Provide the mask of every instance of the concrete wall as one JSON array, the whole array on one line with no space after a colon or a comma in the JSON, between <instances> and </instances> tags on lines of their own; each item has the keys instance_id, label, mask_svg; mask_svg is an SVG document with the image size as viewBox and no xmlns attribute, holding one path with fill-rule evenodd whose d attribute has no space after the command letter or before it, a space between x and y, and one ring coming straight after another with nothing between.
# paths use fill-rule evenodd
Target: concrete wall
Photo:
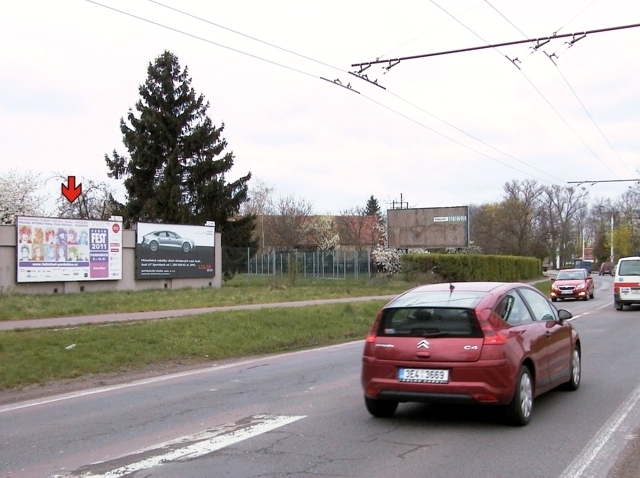
<instances>
[{"instance_id":1,"label":"concrete wall","mask_svg":"<svg viewBox=\"0 0 640 478\"><path fill-rule=\"evenodd\" d=\"M211 287L220 288L222 284L221 257L221 234L215 233L215 269L213 278L183 279L157 279L135 280L135 231L129 230L123 230L123 272L121 280L108 280L69 282L16 283L16 268L17 264L16 253L16 229L14 225L0 225L0 293L46 294L57 293L75 293L84 291L127 290L160 289L164 288L171 289Z\"/></svg>"}]
</instances>

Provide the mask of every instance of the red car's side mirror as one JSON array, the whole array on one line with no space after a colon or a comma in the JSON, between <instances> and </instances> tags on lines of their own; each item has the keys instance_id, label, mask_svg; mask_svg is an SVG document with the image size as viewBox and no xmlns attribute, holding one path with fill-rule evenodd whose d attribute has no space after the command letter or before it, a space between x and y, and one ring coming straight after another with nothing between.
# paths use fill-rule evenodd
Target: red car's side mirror
<instances>
[{"instance_id":1,"label":"red car's side mirror","mask_svg":"<svg viewBox=\"0 0 640 478\"><path fill-rule=\"evenodd\" d=\"M558 312L558 316L560 320L561 321L565 321L572 318L572 313L565 309L559 309Z\"/></svg>"}]
</instances>

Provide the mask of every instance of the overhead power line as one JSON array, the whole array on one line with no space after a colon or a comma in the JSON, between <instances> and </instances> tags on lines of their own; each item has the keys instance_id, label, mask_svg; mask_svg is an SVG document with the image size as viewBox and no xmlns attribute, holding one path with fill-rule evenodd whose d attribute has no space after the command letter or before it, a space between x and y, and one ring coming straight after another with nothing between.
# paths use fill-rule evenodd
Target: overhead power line
<instances>
[{"instance_id":1,"label":"overhead power line","mask_svg":"<svg viewBox=\"0 0 640 478\"><path fill-rule=\"evenodd\" d=\"M598 160L616 177L618 177L615 173L597 154L575 130L552 104L527 76L516 63L517 59L513 60L504 55L516 67L530 84L554 112L566 125L573 133ZM487 45L482 48L491 48L501 55L503 55L498 49L498 46L492 45L481 36L466 25L456 18L444 8L437 4L435 0L430 0L434 5L455 20L463 27L481 40ZM575 34L568 34L574 36L570 43L571 45L583 38L587 36L585 32L581 32L579 37L575 37ZM552 40L548 40L542 43L539 42L533 49L535 51ZM388 71L391 67L401 63L398 58L392 66L391 62L385 69ZM371 63L363 68L362 66L358 73L353 74L357 76L363 71L371 67ZM558 37L556 31L553 36L546 38ZM530 42L530 40L524 40L521 42Z\"/></svg>"},{"instance_id":2,"label":"overhead power line","mask_svg":"<svg viewBox=\"0 0 640 478\"><path fill-rule=\"evenodd\" d=\"M317 76L307 72L273 61L218 43L182 30L177 29L148 19L98 2L93 0L85 0L88 2L96 5L116 12L136 19L186 36L223 48L258 60L312 77L317 78Z\"/></svg>"},{"instance_id":3,"label":"overhead power line","mask_svg":"<svg viewBox=\"0 0 640 478\"><path fill-rule=\"evenodd\" d=\"M334 66L285 48L279 46L262 40L213 22L206 19L179 9L170 6L155 0L148 0L157 5L203 22L231 32L255 41L291 54L336 70L343 71L343 70Z\"/></svg>"},{"instance_id":4,"label":"overhead power line","mask_svg":"<svg viewBox=\"0 0 640 478\"><path fill-rule=\"evenodd\" d=\"M640 24L627 25L591 30L581 32L562 34L556 34L549 36L506 42L495 44L489 44L480 46L425 54L394 58L382 60L376 59L376 60L352 64L351 67L366 67L377 64L390 63L396 63L402 61L445 55L464 52L495 48L528 43L538 43L538 47L545 43L555 39L571 37L575 39L581 37L591 34L607 32L640 27Z\"/></svg>"},{"instance_id":5,"label":"overhead power line","mask_svg":"<svg viewBox=\"0 0 640 478\"><path fill-rule=\"evenodd\" d=\"M554 53L550 55L545 51L543 51L556 68L557 71L564 81L591 121L620 161L632 175L633 173L629 167L620 156L588 110L587 108L560 69L554 58L558 59L558 55ZM487 0L484 1L489 5L505 20L514 28L523 35L526 39L528 36L513 23ZM617 177L617 176L595 153L582 139L578 136L592 153L602 162L605 167ZM583 36L566 43L570 48L575 42L584 37ZM596 2L598 0L593 0L590 4L581 11L575 18ZM516 58L510 61L522 71L515 62L520 63L520 59ZM557 34L563 27L560 27L553 35ZM536 47L532 53L538 50ZM567 125L571 129L572 129L568 124Z\"/></svg>"},{"instance_id":6,"label":"overhead power line","mask_svg":"<svg viewBox=\"0 0 640 478\"><path fill-rule=\"evenodd\" d=\"M379 102L372 98L367 96L352 88L350 84L344 85L339 78L332 80L295 68L227 46L173 27L112 7L105 5L94 0L85 0L90 3L156 26L217 46L254 58L285 69L331 83L359 94L364 98L438 135L486 158L546 183L553 183L529 173L482 152L426 125ZM345 73L349 72L328 64L323 63L289 50L268 43L258 39L213 23L201 18L167 6L154 0L149 0L153 3L218 27L226 29L235 33L306 59L322 64ZM526 163L502 151L456 127L395 94L389 92L394 96L473 139L515 160L528 167L561 181L561 179Z\"/></svg>"},{"instance_id":7,"label":"overhead power line","mask_svg":"<svg viewBox=\"0 0 640 478\"><path fill-rule=\"evenodd\" d=\"M526 38L529 37L513 23L495 7L487 0L484 1L497 13L505 20L515 29L519 32Z\"/></svg>"},{"instance_id":8,"label":"overhead power line","mask_svg":"<svg viewBox=\"0 0 640 478\"><path fill-rule=\"evenodd\" d=\"M633 173L628 165L622 158L607 137L588 110L566 78L558 66L555 62L553 62L558 72L564 81L586 113L594 125L611 149L620 161L632 175ZM606 167L613 172L608 166Z\"/></svg>"},{"instance_id":9,"label":"overhead power line","mask_svg":"<svg viewBox=\"0 0 640 478\"><path fill-rule=\"evenodd\" d=\"M231 32L288 53L323 65L339 71L353 75L385 90L391 95L395 97L472 139L530 168L561 182L565 181L550 173L546 172L515 157L470 134L394 93L377 83L377 79L373 81L369 80L366 75L357 75L330 64L325 63L283 47L279 46L208 20L200 16L181 10L171 7L157 0L149 0L150 2L173 11L208 24ZM461 145L477 153L478 151L428 127L419 122L399 113L391 108L374 101L377 104L384 107L389 110L429 130ZM360 95L360 91L354 89L349 82L346 85L338 78L331 80L321 76L320 79L329 82L347 89ZM550 181L541 178L530 174L507 164L488 155L480 153L488 158L528 175L543 182L550 183ZM388 69L395 65L391 65ZM460 21L455 18L452 19ZM364 95L365 98L370 99Z\"/></svg>"},{"instance_id":10,"label":"overhead power line","mask_svg":"<svg viewBox=\"0 0 640 478\"><path fill-rule=\"evenodd\" d=\"M392 49L381 55L377 59L386 57L393 52L399 49L420 38L428 33L437 29L449 22L453 20L451 17L450 19L434 27L430 28L430 29ZM480 2L467 9L460 13L455 17L461 16L475 8L483 4L482 0Z\"/></svg>"},{"instance_id":11,"label":"overhead power line","mask_svg":"<svg viewBox=\"0 0 640 478\"><path fill-rule=\"evenodd\" d=\"M640 179L617 179L615 180L595 180L573 181L568 181L567 184L575 184L579 186L587 185L593 186L600 183L605 183L628 182L634 182L640 184Z\"/></svg>"}]
</instances>

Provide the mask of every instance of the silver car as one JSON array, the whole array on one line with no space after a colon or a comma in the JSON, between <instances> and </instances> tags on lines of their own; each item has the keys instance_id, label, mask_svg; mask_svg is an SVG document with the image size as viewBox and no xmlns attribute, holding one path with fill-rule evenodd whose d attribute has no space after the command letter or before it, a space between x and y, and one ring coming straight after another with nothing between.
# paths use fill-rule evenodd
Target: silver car
<instances>
[{"instance_id":1,"label":"silver car","mask_svg":"<svg viewBox=\"0 0 640 478\"><path fill-rule=\"evenodd\" d=\"M195 248L195 242L190 239L184 238L172 231L160 230L162 231L154 231L143 236L142 245L149 248L152 252L156 252L160 248L169 248L173 249L180 248L183 252L187 253Z\"/></svg>"}]
</instances>

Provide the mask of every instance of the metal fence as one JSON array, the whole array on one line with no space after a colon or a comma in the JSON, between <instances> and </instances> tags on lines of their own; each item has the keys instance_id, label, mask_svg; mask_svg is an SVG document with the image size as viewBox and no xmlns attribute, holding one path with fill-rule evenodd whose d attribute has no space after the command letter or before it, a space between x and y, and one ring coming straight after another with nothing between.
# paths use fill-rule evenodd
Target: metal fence
<instances>
[{"instance_id":1,"label":"metal fence","mask_svg":"<svg viewBox=\"0 0 640 478\"><path fill-rule=\"evenodd\" d=\"M300 277L336 279L355 279L372 277L371 255L369 251L343 251L339 250L327 251L267 253L252 254L248 248L245 252L244 267L241 267L240 261L236 260L236 272L257 275L290 275L295 274Z\"/></svg>"}]
</instances>

